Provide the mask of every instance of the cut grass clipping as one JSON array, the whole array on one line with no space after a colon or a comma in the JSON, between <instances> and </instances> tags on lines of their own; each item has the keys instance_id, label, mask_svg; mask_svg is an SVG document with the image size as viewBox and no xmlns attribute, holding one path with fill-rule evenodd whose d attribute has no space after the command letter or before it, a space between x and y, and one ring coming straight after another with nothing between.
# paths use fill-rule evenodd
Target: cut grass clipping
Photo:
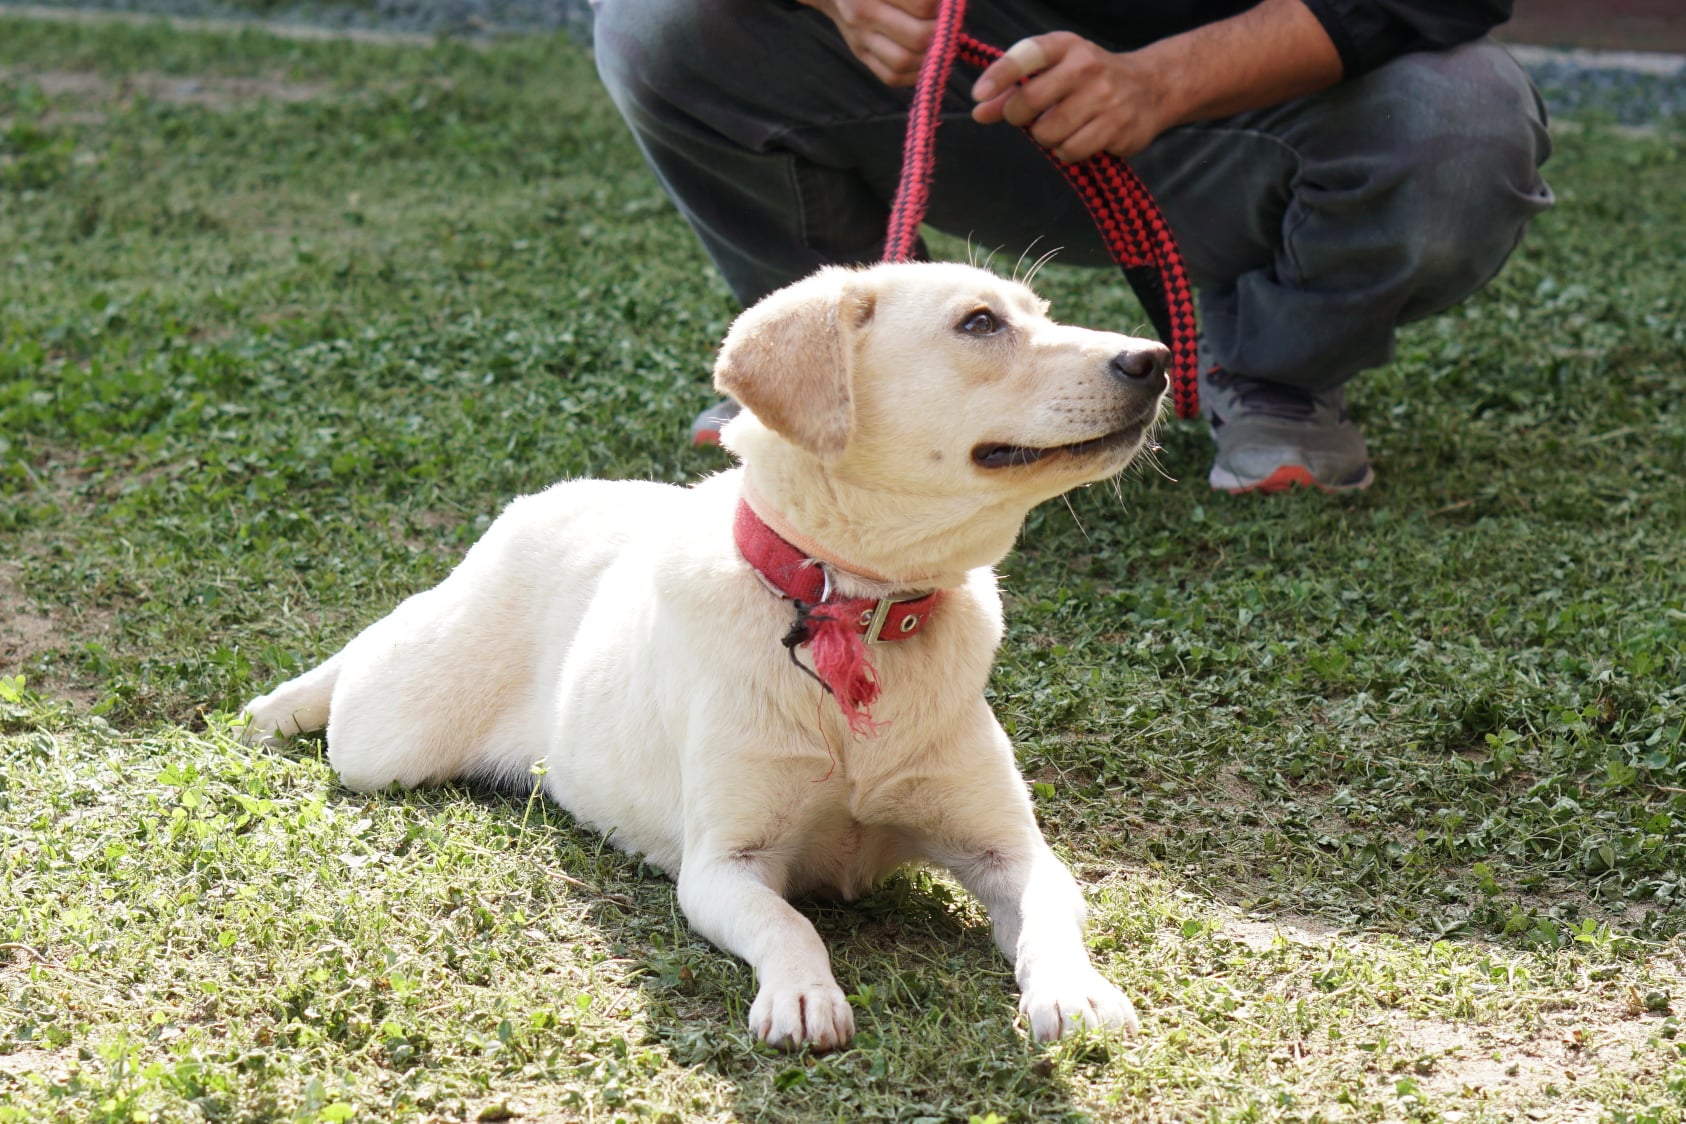
<instances>
[{"instance_id":1,"label":"cut grass clipping","mask_svg":"<svg viewBox=\"0 0 1686 1124\"><path fill-rule=\"evenodd\" d=\"M1142 1035L1035 1047L1015 1027L1012 982L975 906L944 879L913 871L857 906L812 906L863 1030L853 1049L822 1057L758 1051L743 1029L752 974L689 933L667 883L545 805L451 789L362 797L339 788L315 744L272 755L229 742L230 708L327 654L403 596L437 581L509 498L574 474L690 481L724 460L684 445L733 302L640 162L581 53L560 39L414 49L0 20L0 1121L1554 1120L1679 1121L1686 1087L1679 1028L1686 865L1686 203L1682 138L1562 130L1550 173L1560 198L1495 284L1463 306L1405 332L1397 361L1353 389L1381 480L1363 497L1228 498L1205 490L1206 437L1196 425L1169 425L1159 465L1036 512L1005 572L1010 624L991 699L1016 741L1045 829L1088 886L1096 960L1142 1007ZM1064 320L1131 330L1145 321L1115 276L1048 269L1039 284Z\"/></svg>"}]
</instances>

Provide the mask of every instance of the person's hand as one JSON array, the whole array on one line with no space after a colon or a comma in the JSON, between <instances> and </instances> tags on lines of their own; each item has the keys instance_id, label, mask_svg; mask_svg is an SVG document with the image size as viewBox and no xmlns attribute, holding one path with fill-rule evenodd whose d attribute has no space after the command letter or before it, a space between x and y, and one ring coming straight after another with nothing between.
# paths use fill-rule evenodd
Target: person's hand
<instances>
[{"instance_id":1,"label":"person's hand","mask_svg":"<svg viewBox=\"0 0 1686 1124\"><path fill-rule=\"evenodd\" d=\"M939 0L802 0L809 6L821 11L835 23L852 53L882 81L893 87L907 87L916 84L920 66L932 39Z\"/></svg>"},{"instance_id":2,"label":"person's hand","mask_svg":"<svg viewBox=\"0 0 1686 1124\"><path fill-rule=\"evenodd\" d=\"M974 120L986 124L1004 121L1028 129L1032 137L1063 161L1076 163L1102 151L1126 158L1139 152L1176 121L1166 112L1166 91L1153 66L1137 53L1114 54L1070 32L1054 32L1021 40L987 68L973 86Z\"/></svg>"}]
</instances>

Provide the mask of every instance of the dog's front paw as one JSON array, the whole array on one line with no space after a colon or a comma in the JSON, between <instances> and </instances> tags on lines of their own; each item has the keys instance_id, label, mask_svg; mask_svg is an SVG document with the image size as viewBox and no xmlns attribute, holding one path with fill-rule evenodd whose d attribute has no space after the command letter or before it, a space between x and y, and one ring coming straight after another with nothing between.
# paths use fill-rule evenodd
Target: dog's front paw
<instances>
[{"instance_id":1,"label":"dog's front paw","mask_svg":"<svg viewBox=\"0 0 1686 1124\"><path fill-rule=\"evenodd\" d=\"M1080 969L1065 971L1037 981L1023 992L1019 1006L1037 1041L1052 1041L1077 1032L1081 1029L1122 1030L1134 1035L1140 1027L1132 1002L1118 988L1086 964Z\"/></svg>"},{"instance_id":2,"label":"dog's front paw","mask_svg":"<svg viewBox=\"0 0 1686 1124\"><path fill-rule=\"evenodd\" d=\"M281 731L284 725L278 716L270 714L269 696L259 696L248 703L234 723L233 729L241 743L248 746L273 749L281 745L284 740Z\"/></svg>"},{"instance_id":3,"label":"dog's front paw","mask_svg":"<svg viewBox=\"0 0 1686 1124\"><path fill-rule=\"evenodd\" d=\"M327 722L326 705L303 702L284 689L255 698L248 703L234 725L236 735L243 744L260 748L275 749L306 732L321 729Z\"/></svg>"},{"instance_id":4,"label":"dog's front paw","mask_svg":"<svg viewBox=\"0 0 1686 1124\"><path fill-rule=\"evenodd\" d=\"M778 1049L797 1050L807 1046L820 1050L838 1049L851 1041L854 1031L853 1014L845 995L835 982L827 980L803 985L766 985L761 988L750 1010L749 1027L756 1038Z\"/></svg>"}]
</instances>

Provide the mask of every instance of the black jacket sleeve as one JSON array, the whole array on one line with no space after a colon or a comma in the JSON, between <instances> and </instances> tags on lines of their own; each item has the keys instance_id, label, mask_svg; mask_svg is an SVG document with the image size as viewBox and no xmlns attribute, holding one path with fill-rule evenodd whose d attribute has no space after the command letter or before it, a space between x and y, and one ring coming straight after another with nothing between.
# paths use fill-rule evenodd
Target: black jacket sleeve
<instances>
[{"instance_id":1,"label":"black jacket sleeve","mask_svg":"<svg viewBox=\"0 0 1686 1124\"><path fill-rule=\"evenodd\" d=\"M1303 0L1328 32L1342 59L1345 78L1354 78L1400 55L1415 51L1443 49L1478 38L1511 17L1512 0Z\"/></svg>"}]
</instances>

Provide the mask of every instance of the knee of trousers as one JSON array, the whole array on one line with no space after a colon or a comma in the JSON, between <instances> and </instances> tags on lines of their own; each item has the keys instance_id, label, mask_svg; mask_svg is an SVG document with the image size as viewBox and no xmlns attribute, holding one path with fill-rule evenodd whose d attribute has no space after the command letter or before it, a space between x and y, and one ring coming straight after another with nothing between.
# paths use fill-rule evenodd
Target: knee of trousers
<instances>
[{"instance_id":1,"label":"knee of trousers","mask_svg":"<svg viewBox=\"0 0 1686 1124\"><path fill-rule=\"evenodd\" d=\"M598 7L593 25L594 51L601 80L624 116L682 114L701 91L705 103L717 102L736 76L748 79L765 68L772 28L787 15L774 0L762 0L771 10L758 12L732 0L609 0Z\"/></svg>"},{"instance_id":2,"label":"knee of trousers","mask_svg":"<svg viewBox=\"0 0 1686 1124\"><path fill-rule=\"evenodd\" d=\"M593 45L599 76L622 114L641 107L653 107L659 98L652 96L671 80L677 64L683 61L676 42L684 34L692 8L708 7L706 3L692 5L680 0L615 0L597 7L593 27Z\"/></svg>"},{"instance_id":3,"label":"knee of trousers","mask_svg":"<svg viewBox=\"0 0 1686 1124\"><path fill-rule=\"evenodd\" d=\"M1407 56L1364 77L1372 134L1368 167L1353 185L1356 198L1367 197L1379 229L1389 233L1398 271L1410 277L1402 295L1401 320L1417 319L1460 302L1497 273L1521 239L1529 220L1553 202L1539 169L1551 152L1543 107L1523 72L1500 47L1480 42L1450 51Z\"/></svg>"}]
</instances>

